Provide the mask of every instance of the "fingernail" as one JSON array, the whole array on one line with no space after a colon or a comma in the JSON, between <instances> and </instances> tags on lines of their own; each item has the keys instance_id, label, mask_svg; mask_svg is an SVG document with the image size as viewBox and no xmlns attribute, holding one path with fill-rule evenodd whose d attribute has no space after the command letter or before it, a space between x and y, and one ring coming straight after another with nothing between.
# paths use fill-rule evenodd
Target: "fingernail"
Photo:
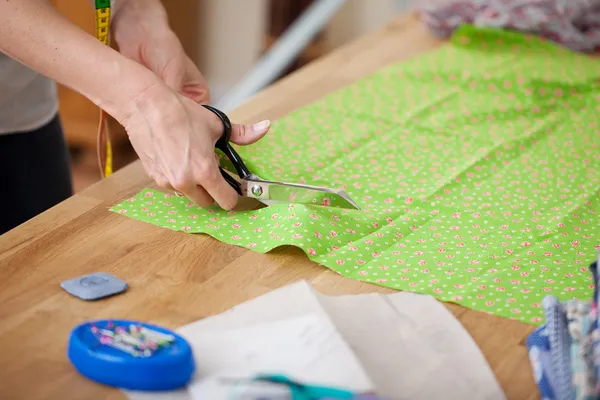
<instances>
[{"instance_id":1,"label":"fingernail","mask_svg":"<svg viewBox=\"0 0 600 400\"><path fill-rule=\"evenodd\" d=\"M252 126L255 133L259 133L262 132L268 128L270 124L270 122L269 120L266 120L256 123Z\"/></svg>"}]
</instances>

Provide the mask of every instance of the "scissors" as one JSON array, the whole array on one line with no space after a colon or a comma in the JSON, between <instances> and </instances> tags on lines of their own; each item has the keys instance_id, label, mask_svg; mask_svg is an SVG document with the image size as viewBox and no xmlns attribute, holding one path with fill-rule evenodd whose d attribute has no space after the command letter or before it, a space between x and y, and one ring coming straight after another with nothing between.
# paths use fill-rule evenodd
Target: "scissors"
<instances>
[{"instance_id":1,"label":"scissors","mask_svg":"<svg viewBox=\"0 0 600 400\"><path fill-rule=\"evenodd\" d=\"M350 400L355 399L356 394L347 390L322 386L308 385L297 382L284 375L267 375L263 376L258 376L253 379L256 381L262 381L274 384L282 385L287 387L291 396L291 400L312 400L329 399L333 400L350 399Z\"/></svg>"},{"instance_id":2,"label":"scissors","mask_svg":"<svg viewBox=\"0 0 600 400\"><path fill-rule=\"evenodd\" d=\"M224 127L223 134L216 143L215 147L220 150L229 158L242 182L240 182L219 166L221 174L230 186L241 196L255 199L267 205L286 203L295 203L360 210L360 208L344 191L323 187L289 183L269 181L261 178L249 171L242 159L229 142L232 126L230 121L225 113L209 105L202 105L207 109L211 111L219 117Z\"/></svg>"},{"instance_id":3,"label":"scissors","mask_svg":"<svg viewBox=\"0 0 600 400\"><path fill-rule=\"evenodd\" d=\"M247 400L262 400L266 399L273 400L385 400L377 395L363 394L359 394L345 389L323 386L304 384L293 380L286 375L278 374L271 374L269 375L260 375L253 378L247 383L256 382L261 382L285 388L285 393L275 394L275 392L259 394L259 392L250 392L237 398ZM238 382L234 379L220 379L232 383Z\"/></svg>"}]
</instances>

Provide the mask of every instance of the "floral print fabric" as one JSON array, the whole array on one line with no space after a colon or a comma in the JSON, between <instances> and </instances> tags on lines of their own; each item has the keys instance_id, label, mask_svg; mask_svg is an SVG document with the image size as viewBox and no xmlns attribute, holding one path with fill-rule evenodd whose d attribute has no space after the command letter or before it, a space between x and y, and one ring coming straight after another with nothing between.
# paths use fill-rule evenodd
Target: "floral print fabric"
<instances>
[{"instance_id":1,"label":"floral print fabric","mask_svg":"<svg viewBox=\"0 0 600 400\"><path fill-rule=\"evenodd\" d=\"M284 203L254 211L228 212L215 208L204 210L194 206L187 199L147 189L111 208L114 212L168 229L208 234L220 241L265 253L283 244L301 247L310 259L344 276L396 289L424 293L474 309L539 325L543 320L542 297L553 294L561 299L590 298L594 285L585 260L595 256L595 246L599 244L600 180L600 93L596 80L600 75L600 63L542 40L507 31L462 26L444 48L403 63L390 66L293 113L274 123L270 134L254 146L237 148L251 170L265 179L342 188L361 206L362 211Z\"/></svg>"}]
</instances>

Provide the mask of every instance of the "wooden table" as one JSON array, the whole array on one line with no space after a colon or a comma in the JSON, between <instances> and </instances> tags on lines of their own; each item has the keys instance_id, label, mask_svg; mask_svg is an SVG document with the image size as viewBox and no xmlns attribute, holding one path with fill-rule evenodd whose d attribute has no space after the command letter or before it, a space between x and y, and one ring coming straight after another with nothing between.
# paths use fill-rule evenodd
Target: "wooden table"
<instances>
[{"instance_id":1,"label":"wooden table","mask_svg":"<svg viewBox=\"0 0 600 400\"><path fill-rule=\"evenodd\" d=\"M91 399L124 398L120 392L97 385L79 376L70 365L65 352L69 331L76 324L93 318L127 318L144 320L174 328L223 311L239 303L300 279L308 280L318 290L328 294L347 294L373 292L388 293L392 290L344 278L310 261L299 251L293 248L279 249L265 255L221 243L203 235L192 235L160 228L109 212L107 207L153 184L137 162L12 231L0 237L0 399ZM266 89L254 99L231 114L233 121L250 122L265 118L275 119L388 64L401 61L436 48L442 44L425 31L415 16L402 16L387 27L346 46ZM534 327L448 304L449 308L468 330L482 350L508 397L512 399L537 399L538 395L531 372L524 340ZM63 280L98 271L112 272L131 284L126 294L95 302L80 301L65 293L59 285Z\"/></svg>"}]
</instances>

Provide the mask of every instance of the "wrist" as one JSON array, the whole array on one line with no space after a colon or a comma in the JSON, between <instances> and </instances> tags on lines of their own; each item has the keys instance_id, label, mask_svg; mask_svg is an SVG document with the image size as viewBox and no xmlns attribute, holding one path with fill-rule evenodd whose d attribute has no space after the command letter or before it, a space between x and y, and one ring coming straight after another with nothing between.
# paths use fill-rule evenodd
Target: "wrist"
<instances>
[{"instance_id":1,"label":"wrist","mask_svg":"<svg viewBox=\"0 0 600 400\"><path fill-rule=\"evenodd\" d=\"M173 107L181 106L175 94L162 80L158 79L153 73L151 79L140 79L129 95L122 98L123 99L118 106L118 116L113 116L121 125L127 129L131 124L136 124L143 120L146 125L151 126L158 122L155 119L156 115L172 115Z\"/></svg>"},{"instance_id":2,"label":"wrist","mask_svg":"<svg viewBox=\"0 0 600 400\"><path fill-rule=\"evenodd\" d=\"M106 47L99 51L106 51L105 58L98 58L96 68L88 74L88 82L74 87L99 107L105 111L121 124L125 124L131 114L135 112L135 106L137 99L143 98L145 94L151 91L158 85L163 84L154 73L138 63L125 57L111 49ZM89 82L89 76L95 77Z\"/></svg>"},{"instance_id":3,"label":"wrist","mask_svg":"<svg viewBox=\"0 0 600 400\"><path fill-rule=\"evenodd\" d=\"M142 27L149 31L156 29L163 29L169 27L167 13L160 0L115 0L113 10L112 24L115 36L117 36L121 26L134 25L134 24Z\"/></svg>"}]
</instances>

